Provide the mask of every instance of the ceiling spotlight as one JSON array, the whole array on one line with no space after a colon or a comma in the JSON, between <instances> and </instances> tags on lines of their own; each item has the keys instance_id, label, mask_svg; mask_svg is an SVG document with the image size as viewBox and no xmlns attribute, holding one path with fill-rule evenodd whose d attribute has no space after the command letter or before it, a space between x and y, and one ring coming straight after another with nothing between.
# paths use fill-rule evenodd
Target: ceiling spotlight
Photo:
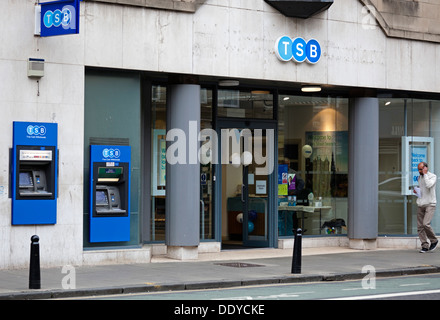
<instances>
[{"instance_id":1,"label":"ceiling spotlight","mask_svg":"<svg viewBox=\"0 0 440 320\"><path fill-rule=\"evenodd\" d=\"M391 104L391 101L387 101L385 104L385 106L387 106Z\"/></svg>"},{"instance_id":2,"label":"ceiling spotlight","mask_svg":"<svg viewBox=\"0 0 440 320\"><path fill-rule=\"evenodd\" d=\"M224 87L237 86L239 85L239 81L237 80L220 80L218 84L220 85L218 86Z\"/></svg>"},{"instance_id":3,"label":"ceiling spotlight","mask_svg":"<svg viewBox=\"0 0 440 320\"><path fill-rule=\"evenodd\" d=\"M319 92L321 91L321 87L320 86L312 85L304 85L303 87L302 85L301 91L304 92Z\"/></svg>"}]
</instances>

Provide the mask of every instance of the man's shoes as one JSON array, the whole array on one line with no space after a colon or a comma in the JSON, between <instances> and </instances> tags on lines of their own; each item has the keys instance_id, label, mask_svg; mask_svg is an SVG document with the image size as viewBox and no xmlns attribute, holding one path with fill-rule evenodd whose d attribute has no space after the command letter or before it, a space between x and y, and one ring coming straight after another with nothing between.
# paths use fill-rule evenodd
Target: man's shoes
<instances>
[{"instance_id":1,"label":"man's shoes","mask_svg":"<svg viewBox=\"0 0 440 320\"><path fill-rule=\"evenodd\" d=\"M430 244L429 248L423 248L418 252L422 253L425 253L429 251L434 251L436 249L438 242L437 240L437 242L433 243Z\"/></svg>"},{"instance_id":2,"label":"man's shoes","mask_svg":"<svg viewBox=\"0 0 440 320\"><path fill-rule=\"evenodd\" d=\"M431 243L430 248L429 246L429 251L431 251L435 250L436 246L437 248L438 241L434 243Z\"/></svg>"}]
</instances>

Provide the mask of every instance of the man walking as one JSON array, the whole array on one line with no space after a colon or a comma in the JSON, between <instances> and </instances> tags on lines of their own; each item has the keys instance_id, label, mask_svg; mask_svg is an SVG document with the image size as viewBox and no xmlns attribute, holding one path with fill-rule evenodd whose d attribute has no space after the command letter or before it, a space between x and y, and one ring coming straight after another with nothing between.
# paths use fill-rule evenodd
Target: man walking
<instances>
[{"instance_id":1,"label":"man walking","mask_svg":"<svg viewBox=\"0 0 440 320\"><path fill-rule=\"evenodd\" d=\"M428 164L425 162L420 162L418 166L419 175L418 180L420 191L420 197L417 198L418 211L417 212L417 225L418 235L422 245L421 253L423 253L434 250L439 242L431 226L431 221L434 215L436 207L436 195L435 188L437 179L436 175L428 171ZM429 238L430 244L427 242Z\"/></svg>"}]
</instances>

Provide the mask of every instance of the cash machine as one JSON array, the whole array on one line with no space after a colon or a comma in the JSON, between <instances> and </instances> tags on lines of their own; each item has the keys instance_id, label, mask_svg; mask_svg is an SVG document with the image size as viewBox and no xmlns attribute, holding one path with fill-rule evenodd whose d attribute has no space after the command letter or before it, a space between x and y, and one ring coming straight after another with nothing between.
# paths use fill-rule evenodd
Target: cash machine
<instances>
[{"instance_id":1,"label":"cash machine","mask_svg":"<svg viewBox=\"0 0 440 320\"><path fill-rule=\"evenodd\" d=\"M13 122L13 141L11 171L11 190L10 194L12 199L12 225L52 224L56 224L57 208L57 170L58 166L57 143L57 131L58 127L56 123L18 122Z\"/></svg>"},{"instance_id":2,"label":"cash machine","mask_svg":"<svg viewBox=\"0 0 440 320\"><path fill-rule=\"evenodd\" d=\"M118 242L130 240L130 166L131 156L131 146L90 145L90 150L90 242Z\"/></svg>"}]
</instances>

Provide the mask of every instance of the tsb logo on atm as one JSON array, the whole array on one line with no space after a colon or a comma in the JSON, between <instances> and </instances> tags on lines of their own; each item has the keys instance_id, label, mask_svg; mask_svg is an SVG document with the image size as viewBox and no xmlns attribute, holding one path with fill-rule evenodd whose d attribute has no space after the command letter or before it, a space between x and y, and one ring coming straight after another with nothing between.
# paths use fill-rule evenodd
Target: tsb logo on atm
<instances>
[{"instance_id":1,"label":"tsb logo on atm","mask_svg":"<svg viewBox=\"0 0 440 320\"><path fill-rule=\"evenodd\" d=\"M46 133L46 128L45 126L33 125L28 125L26 129L28 135L32 136L33 135L34 135L39 136L37 135L44 136Z\"/></svg>"},{"instance_id":2,"label":"tsb logo on atm","mask_svg":"<svg viewBox=\"0 0 440 320\"><path fill-rule=\"evenodd\" d=\"M320 60L321 56L321 47L318 41L314 39L311 39L307 41L302 38L298 37L293 39L287 36L283 36L278 38L275 45L275 51L278 58L283 61L289 61L293 59L296 62L300 63L306 61L312 64L316 63Z\"/></svg>"},{"instance_id":3,"label":"tsb logo on atm","mask_svg":"<svg viewBox=\"0 0 440 320\"><path fill-rule=\"evenodd\" d=\"M103 148L102 154L104 158L108 158L112 159L115 158L119 158L121 156L121 152L120 150L116 148L117 149L109 148L105 148L104 150Z\"/></svg>"}]
</instances>

